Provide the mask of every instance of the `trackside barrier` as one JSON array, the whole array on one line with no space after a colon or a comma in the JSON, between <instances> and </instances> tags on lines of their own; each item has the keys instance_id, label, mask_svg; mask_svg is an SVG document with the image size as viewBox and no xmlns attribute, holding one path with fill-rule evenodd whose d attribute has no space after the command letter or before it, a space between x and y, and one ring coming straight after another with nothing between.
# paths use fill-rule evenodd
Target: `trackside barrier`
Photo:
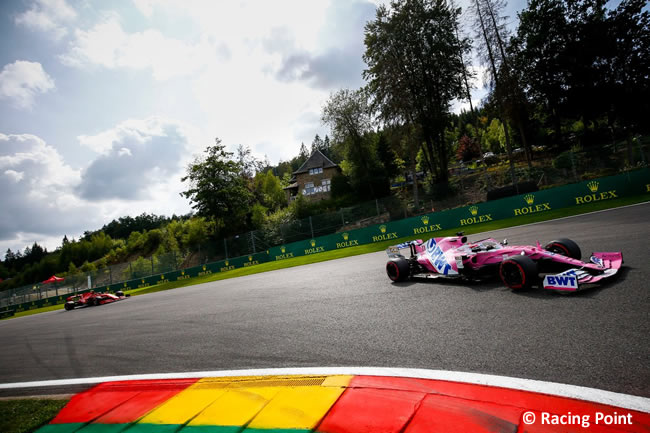
<instances>
[{"instance_id":1,"label":"trackside barrier","mask_svg":"<svg viewBox=\"0 0 650 433\"><path fill-rule=\"evenodd\" d=\"M14 309L6 308L1 310L0 311L0 319L13 316L15 314L15 310Z\"/></svg>"},{"instance_id":2,"label":"trackside barrier","mask_svg":"<svg viewBox=\"0 0 650 433\"><path fill-rule=\"evenodd\" d=\"M467 227L487 222L545 212L558 209L582 206L586 204L630 196L647 194L650 199L650 169L645 168L618 175L591 180L454 209L431 213L381 224L273 247L263 252L229 259L189 268L127 281L93 289L98 292L136 289L171 281L175 281L229 271L268 262L286 259L410 236L434 237L437 231L456 228L460 230ZM33 301L8 307L8 309L17 312L63 303L68 295ZM82 290L77 293L84 293L89 290Z\"/></svg>"}]
</instances>

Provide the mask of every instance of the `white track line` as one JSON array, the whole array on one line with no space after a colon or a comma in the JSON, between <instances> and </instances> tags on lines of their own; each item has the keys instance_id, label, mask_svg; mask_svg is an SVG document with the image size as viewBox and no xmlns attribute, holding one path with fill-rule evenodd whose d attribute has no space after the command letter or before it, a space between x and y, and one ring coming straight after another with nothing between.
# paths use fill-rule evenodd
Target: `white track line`
<instances>
[{"instance_id":1,"label":"white track line","mask_svg":"<svg viewBox=\"0 0 650 433\"><path fill-rule=\"evenodd\" d=\"M90 385L99 383L132 380L148 380L214 377L254 376L283 375L356 375L405 377L440 380L507 388L553 395L609 405L627 409L650 413L650 399L642 397L579 386L519 378L473 373L438 370L399 368L373 367L306 367L302 368L281 368L238 370L208 371L177 373L149 374L54 380L0 384L0 390L18 389L55 386Z\"/></svg>"}]
</instances>

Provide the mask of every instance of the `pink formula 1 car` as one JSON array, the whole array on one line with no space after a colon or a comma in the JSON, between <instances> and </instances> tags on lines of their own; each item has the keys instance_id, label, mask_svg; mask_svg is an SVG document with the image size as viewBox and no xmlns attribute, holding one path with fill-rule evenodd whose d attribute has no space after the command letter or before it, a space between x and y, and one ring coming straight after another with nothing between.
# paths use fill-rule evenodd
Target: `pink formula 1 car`
<instances>
[{"instance_id":1,"label":"pink formula 1 car","mask_svg":"<svg viewBox=\"0 0 650 433\"><path fill-rule=\"evenodd\" d=\"M387 251L390 259L385 267L388 275L392 281L404 281L412 277L437 278L463 278L467 280L483 280L498 274L505 285L514 290L529 288L540 283L546 289L568 292L574 292L589 284L598 282L617 273L623 262L622 252L593 252L588 263L581 261L581 251L577 244L569 239L557 239L542 247L539 242L534 246L509 246L506 239L501 243L491 238L470 243L462 233L458 233L456 237L433 238L425 242L417 240L390 247ZM410 247L410 257L405 257L400 253L400 249ZM540 275L544 276L542 281Z\"/></svg>"},{"instance_id":2,"label":"pink formula 1 car","mask_svg":"<svg viewBox=\"0 0 650 433\"><path fill-rule=\"evenodd\" d=\"M71 310L76 307L89 306L95 306L110 303L128 298L130 294L125 295L122 291L118 291L114 294L108 293L96 293L93 291L68 297L64 306L65 310Z\"/></svg>"}]
</instances>

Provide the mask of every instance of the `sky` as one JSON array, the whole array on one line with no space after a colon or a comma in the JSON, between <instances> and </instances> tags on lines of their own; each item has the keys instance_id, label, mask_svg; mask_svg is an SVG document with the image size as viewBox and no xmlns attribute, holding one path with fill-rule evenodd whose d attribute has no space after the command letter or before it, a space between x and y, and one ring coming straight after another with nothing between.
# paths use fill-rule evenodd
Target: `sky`
<instances>
[{"instance_id":1,"label":"sky","mask_svg":"<svg viewBox=\"0 0 650 433\"><path fill-rule=\"evenodd\" d=\"M14 252L36 242L51 251L59 247L65 234L71 239L98 228L119 217L147 213L169 216L190 213L190 202L179 194L188 187L180 181L188 164L218 137L231 152L240 144L250 147L257 158L268 157L273 165L296 156L302 142L309 146L317 133L322 137L330 132L320 123L321 109L331 93L343 88L356 89L363 85L363 25L374 18L378 0L242 0L236 1L182 0L3 0L0 4L0 258L10 247ZM511 0L507 12L513 18L526 0ZM479 79L474 94L477 102L485 92Z\"/></svg>"}]
</instances>

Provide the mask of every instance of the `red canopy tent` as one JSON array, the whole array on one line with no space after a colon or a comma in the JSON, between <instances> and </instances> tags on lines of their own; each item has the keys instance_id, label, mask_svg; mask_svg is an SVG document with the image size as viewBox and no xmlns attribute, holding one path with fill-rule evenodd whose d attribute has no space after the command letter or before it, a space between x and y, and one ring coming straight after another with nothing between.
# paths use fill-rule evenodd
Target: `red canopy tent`
<instances>
[{"instance_id":1,"label":"red canopy tent","mask_svg":"<svg viewBox=\"0 0 650 433\"><path fill-rule=\"evenodd\" d=\"M57 277L54 275L42 282L42 284L46 284L60 282L64 281L64 278Z\"/></svg>"}]
</instances>

